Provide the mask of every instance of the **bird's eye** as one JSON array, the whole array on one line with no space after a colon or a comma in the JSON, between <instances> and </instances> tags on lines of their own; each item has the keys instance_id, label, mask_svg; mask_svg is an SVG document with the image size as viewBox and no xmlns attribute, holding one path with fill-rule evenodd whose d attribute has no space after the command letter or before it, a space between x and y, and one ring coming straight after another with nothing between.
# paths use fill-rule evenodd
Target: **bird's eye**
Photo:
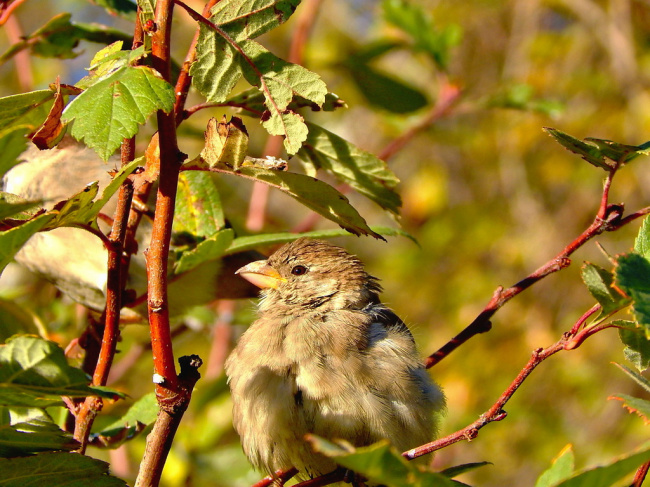
<instances>
[{"instance_id":1,"label":"bird's eye","mask_svg":"<svg viewBox=\"0 0 650 487\"><path fill-rule=\"evenodd\" d=\"M293 267L291 271L292 274L297 276L304 275L307 271L308 270L305 266L301 265L297 265Z\"/></svg>"}]
</instances>

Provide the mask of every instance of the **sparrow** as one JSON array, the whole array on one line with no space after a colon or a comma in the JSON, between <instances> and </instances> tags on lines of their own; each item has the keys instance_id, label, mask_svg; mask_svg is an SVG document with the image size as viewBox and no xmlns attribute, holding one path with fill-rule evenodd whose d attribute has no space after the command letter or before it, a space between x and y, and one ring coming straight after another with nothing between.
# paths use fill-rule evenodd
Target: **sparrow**
<instances>
[{"instance_id":1,"label":"sparrow","mask_svg":"<svg viewBox=\"0 0 650 487\"><path fill-rule=\"evenodd\" d=\"M241 337L226 363L226 372L233 400L233 423L240 437L244 452L255 468L271 475L276 471L297 467L300 478L320 476L336 469L335 462L312 449L304 436L311 433L330 440L344 440L359 448L386 438L401 452L431 441L437 432L439 417L445 406L445 398L439 386L432 381L422 364L410 331L401 319L380 301L381 286L378 279L368 274L360 260L343 249L323 241L301 238L282 247L265 260L253 262L236 271L239 275L262 289L258 309L258 318Z\"/></svg>"}]
</instances>

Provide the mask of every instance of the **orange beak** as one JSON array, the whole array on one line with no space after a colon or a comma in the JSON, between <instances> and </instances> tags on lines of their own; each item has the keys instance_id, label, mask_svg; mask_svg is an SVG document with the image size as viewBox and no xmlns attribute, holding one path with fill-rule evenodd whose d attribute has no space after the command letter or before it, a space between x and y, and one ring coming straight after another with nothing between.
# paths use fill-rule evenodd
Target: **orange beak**
<instances>
[{"instance_id":1,"label":"orange beak","mask_svg":"<svg viewBox=\"0 0 650 487\"><path fill-rule=\"evenodd\" d=\"M250 263L234 272L247 280L256 286L263 289L271 288L276 289L281 283L286 281L274 268L270 266L266 260L261 260Z\"/></svg>"}]
</instances>

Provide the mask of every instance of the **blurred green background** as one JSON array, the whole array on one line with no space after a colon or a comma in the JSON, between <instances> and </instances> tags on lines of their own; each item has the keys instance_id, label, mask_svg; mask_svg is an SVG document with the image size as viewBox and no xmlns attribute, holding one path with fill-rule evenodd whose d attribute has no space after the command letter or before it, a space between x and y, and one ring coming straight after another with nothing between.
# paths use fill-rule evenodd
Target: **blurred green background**
<instances>
[{"instance_id":1,"label":"blurred green background","mask_svg":"<svg viewBox=\"0 0 650 487\"><path fill-rule=\"evenodd\" d=\"M347 195L370 224L399 225L419 241L419 246L406 238L389 238L388 243L353 236L336 240L366 261L371 273L383 279L384 299L411 326L423 356L434 352L475 318L498 285L510 286L556 255L589 225L599 204L604 172L564 150L541 130L547 125L581 138L592 136L635 145L650 139L650 3L646 0L522 0L412 1L430 17L443 45L438 63L418 49L414 39L386 20L380 1L305 0L289 22L260 40L275 54L286 59L295 30L310 8L317 8L313 28L305 45L303 64L323 77L329 88L347 102L349 108L332 113L310 113L305 116L367 150L380 155L391 142L414 127L424 127L388 160L401 180L400 192L404 203L399 223L393 221L371 202L351 192ZM432 463L438 469L469 462L493 462L460 479L479 486L531 485L565 444L573 443L579 467L600 463L643 443L649 434L642 421L608 398L612 393L642 394L611 362L625 361L616 332L609 329L592 337L580 349L555 355L537 369L507 405L508 418L483 429L474 441L459 443L438 453ZM573 265L517 297L493 318L493 331L474 338L430 371L446 392L449 409L441 431L443 436L466 426L492 405L537 348L552 344L594 303L579 279L582 260L609 265L593 241L573 255ZM249 469L230 423L230 403L223 376L219 372L223 356L217 343L229 327L221 326L215 340L208 339L219 307L197 311L188 330L176 337L176 355L195 353L206 359L207 378L200 381L166 467L164 481L167 486L251 485L261 476ZM17 58L0 66L0 96L46 87L59 75L63 83L75 83L100 45L82 42L74 59ZM58 12L72 12L72 21L99 22L130 32L132 24L82 0L30 1L21 6L0 37L1 52L19 35L33 32ZM78 334L85 319L73 305L52 301L56 291L23 276L20 287L2 290L4 296L28 304L63 347ZM148 337L145 327L126 327L116 366L129 369L112 385L137 398L151 391L151 362L146 352L130 366L128 360ZM610 201L624 202L629 212L648 204L649 160L637 159L616 176ZM310 214L283 195L271 194L264 232L292 230ZM251 184L230 179L221 181L226 215L239 232L244 234ZM132 482L144 447L144 436L115 451L92 449L90 454L113 461L113 473ZM180 149L193 157L201 150L206 119L232 113L225 108L201 111L181 126ZM173 34L175 58L181 63L194 31L194 21L177 8ZM640 222L597 239L611 255L630 250ZM243 118L251 135L250 156L263 156L267 137L256 120ZM253 302L236 303L231 334L236 337L254 317ZM119 416L128 403L105 408L105 424ZM461 91L445 111L439 107L455 88ZM330 228L330 223L318 221L315 228ZM202 101L192 94L188 106ZM187 2L199 11L201 2Z\"/></svg>"}]
</instances>

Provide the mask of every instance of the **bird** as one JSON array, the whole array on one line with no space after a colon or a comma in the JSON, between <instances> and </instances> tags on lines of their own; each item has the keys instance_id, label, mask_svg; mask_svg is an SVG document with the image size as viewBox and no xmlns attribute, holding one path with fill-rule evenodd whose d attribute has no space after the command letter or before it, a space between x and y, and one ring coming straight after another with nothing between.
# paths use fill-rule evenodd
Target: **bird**
<instances>
[{"instance_id":1,"label":"bird","mask_svg":"<svg viewBox=\"0 0 650 487\"><path fill-rule=\"evenodd\" d=\"M336 469L335 461L313 450L305 436L309 434L332 440L343 440L356 447L366 446L386 438L401 452L434 440L445 405L443 390L429 377L420 359L413 337L405 323L389 308L380 301L381 286L378 279L367 273L361 260L342 248L321 240L300 238L280 248L267 259L253 262L238 270L237 274L261 288L258 317L242 335L226 362L225 368L233 404L233 424L240 437L244 453L255 468L272 476L277 470L298 469L298 478L310 478L326 474Z\"/></svg>"}]
</instances>

